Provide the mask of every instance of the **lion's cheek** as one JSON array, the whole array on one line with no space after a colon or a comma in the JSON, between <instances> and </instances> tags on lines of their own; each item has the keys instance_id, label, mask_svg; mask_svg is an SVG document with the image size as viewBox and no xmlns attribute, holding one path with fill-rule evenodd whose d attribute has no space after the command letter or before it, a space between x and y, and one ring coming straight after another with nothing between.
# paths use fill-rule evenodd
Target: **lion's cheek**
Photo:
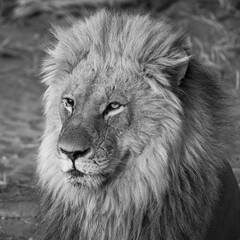
<instances>
[{"instance_id":1,"label":"lion's cheek","mask_svg":"<svg viewBox=\"0 0 240 240\"><path fill-rule=\"evenodd\" d=\"M123 134L131 128L132 118L131 110L130 108L126 108L125 111L117 115L112 117L109 121L110 130L115 133L114 134L117 138L122 137Z\"/></svg>"}]
</instances>

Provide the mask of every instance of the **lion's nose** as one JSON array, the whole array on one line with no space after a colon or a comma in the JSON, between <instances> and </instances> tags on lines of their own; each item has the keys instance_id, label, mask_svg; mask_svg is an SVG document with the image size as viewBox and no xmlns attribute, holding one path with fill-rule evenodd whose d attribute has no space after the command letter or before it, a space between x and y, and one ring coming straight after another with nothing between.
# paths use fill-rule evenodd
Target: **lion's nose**
<instances>
[{"instance_id":1,"label":"lion's nose","mask_svg":"<svg viewBox=\"0 0 240 240\"><path fill-rule=\"evenodd\" d=\"M73 161L75 161L77 158L82 157L89 157L92 153L92 149L90 147L84 150L83 149L72 151L68 151L61 147L59 147L60 152L61 152L67 156L67 157Z\"/></svg>"},{"instance_id":2,"label":"lion's nose","mask_svg":"<svg viewBox=\"0 0 240 240\"><path fill-rule=\"evenodd\" d=\"M66 126L62 129L58 141L58 147L59 151L73 161L74 161L78 158L90 158L93 154L93 148L91 144L91 138L87 131L84 129L78 126L77 127L73 124L68 123L70 124Z\"/></svg>"}]
</instances>

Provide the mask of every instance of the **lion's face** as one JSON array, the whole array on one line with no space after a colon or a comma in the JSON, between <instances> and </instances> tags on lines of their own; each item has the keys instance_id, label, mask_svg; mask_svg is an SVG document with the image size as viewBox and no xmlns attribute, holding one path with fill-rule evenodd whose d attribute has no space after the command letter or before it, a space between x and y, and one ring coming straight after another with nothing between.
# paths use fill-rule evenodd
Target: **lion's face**
<instances>
[{"instance_id":1,"label":"lion's face","mask_svg":"<svg viewBox=\"0 0 240 240\"><path fill-rule=\"evenodd\" d=\"M133 96L128 95L125 86L117 81L112 74L104 73L93 68L90 62L86 61L75 68L71 73L66 76L66 84L62 90L61 97L58 102L59 104L59 113L61 120L61 132L59 133L57 146L59 157L58 161L61 171L63 171L73 184L89 185L91 183L101 182L105 180L115 172L123 168L127 159L129 149L127 147L123 148L123 142L124 136L133 126ZM112 72L111 67L106 71Z\"/></svg>"},{"instance_id":2,"label":"lion's face","mask_svg":"<svg viewBox=\"0 0 240 240\"><path fill-rule=\"evenodd\" d=\"M156 108L161 108L161 98L155 96L149 85L145 83L137 73L129 80L129 75L122 72L119 66L109 66L105 69L95 68L90 60L86 59L77 65L71 72L63 73L61 86L57 85L52 87L58 89L58 94L53 103L58 120L58 134L56 148L56 163L60 171L62 171L71 184L91 187L100 185L124 172L126 168L129 168L135 164L130 161L132 155L141 153L145 144L142 143L147 136L146 131L151 134L150 108L152 109L151 101L159 99L159 106ZM141 139L140 131L144 133ZM138 138L134 137L138 132Z\"/></svg>"}]
</instances>

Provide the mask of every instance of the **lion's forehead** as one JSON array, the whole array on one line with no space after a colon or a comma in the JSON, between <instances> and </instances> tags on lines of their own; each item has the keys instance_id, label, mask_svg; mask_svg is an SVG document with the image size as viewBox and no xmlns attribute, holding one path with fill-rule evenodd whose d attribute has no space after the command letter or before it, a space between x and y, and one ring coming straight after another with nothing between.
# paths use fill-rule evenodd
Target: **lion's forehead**
<instances>
[{"instance_id":1,"label":"lion's forehead","mask_svg":"<svg viewBox=\"0 0 240 240\"><path fill-rule=\"evenodd\" d=\"M91 61L86 61L84 62L80 62L65 79L67 82L63 90L63 94L71 94L75 96L85 102L93 100L100 104L104 102L112 100L115 101L119 100L125 103L129 101L131 96L128 93L128 89L130 89L132 84L128 80L128 75L118 67L106 66L100 66L96 67Z\"/></svg>"}]
</instances>

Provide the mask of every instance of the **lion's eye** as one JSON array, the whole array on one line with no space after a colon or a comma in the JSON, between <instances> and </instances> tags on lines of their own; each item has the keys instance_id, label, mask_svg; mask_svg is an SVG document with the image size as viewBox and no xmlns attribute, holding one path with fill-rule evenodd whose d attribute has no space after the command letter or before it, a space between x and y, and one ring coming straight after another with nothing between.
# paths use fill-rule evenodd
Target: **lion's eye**
<instances>
[{"instance_id":1,"label":"lion's eye","mask_svg":"<svg viewBox=\"0 0 240 240\"><path fill-rule=\"evenodd\" d=\"M111 111L111 110L115 110L121 107L122 105L120 103L116 102L114 102L110 103L107 107L107 109Z\"/></svg>"},{"instance_id":2,"label":"lion's eye","mask_svg":"<svg viewBox=\"0 0 240 240\"><path fill-rule=\"evenodd\" d=\"M124 106L118 102L113 102L109 103L104 111L104 115L109 117L110 116L116 115L117 114L121 112L124 108Z\"/></svg>"},{"instance_id":3,"label":"lion's eye","mask_svg":"<svg viewBox=\"0 0 240 240\"><path fill-rule=\"evenodd\" d=\"M62 103L64 107L68 112L72 113L74 106L74 100L70 98L66 97L67 98L62 98Z\"/></svg>"}]
</instances>

